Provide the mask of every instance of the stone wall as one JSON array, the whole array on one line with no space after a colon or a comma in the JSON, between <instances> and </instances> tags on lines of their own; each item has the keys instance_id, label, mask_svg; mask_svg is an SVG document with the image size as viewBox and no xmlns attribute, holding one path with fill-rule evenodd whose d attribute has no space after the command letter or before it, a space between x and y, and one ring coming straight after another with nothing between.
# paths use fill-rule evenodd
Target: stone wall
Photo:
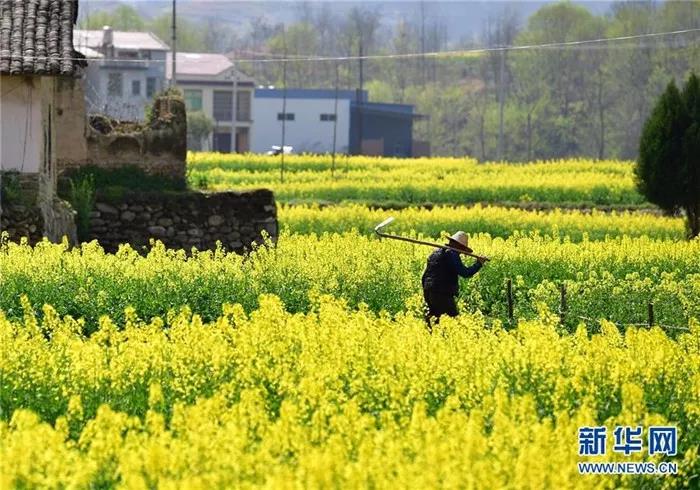
<instances>
[{"instance_id":1,"label":"stone wall","mask_svg":"<svg viewBox=\"0 0 700 490\"><path fill-rule=\"evenodd\" d=\"M8 233L10 241L18 242L23 238L27 238L32 245L41 240L43 233L43 217L37 204L39 200L40 179L38 173L22 173L14 171L0 172L0 232Z\"/></svg>"},{"instance_id":2,"label":"stone wall","mask_svg":"<svg viewBox=\"0 0 700 490\"><path fill-rule=\"evenodd\" d=\"M200 250L213 250L218 240L227 251L242 252L254 242L261 243L263 231L269 234L275 242L278 235L277 215L273 192L265 190L243 193L226 192L210 194L197 192L169 193L132 193L124 196L117 201L106 201L98 197L90 222L89 240L95 239L109 252L115 252L120 244L127 243L137 249L148 247L150 238L160 240L169 248L189 250L194 247Z\"/></svg>"},{"instance_id":3,"label":"stone wall","mask_svg":"<svg viewBox=\"0 0 700 490\"><path fill-rule=\"evenodd\" d=\"M69 243L76 243L75 212L68 203L54 196L47 196L40 192L41 186L41 176L37 174L9 172L0 174L0 182L2 186L2 201L0 209L0 232L7 232L11 241L19 242L22 238L26 237L31 245L45 237L54 242L60 242L64 236L68 237Z\"/></svg>"},{"instance_id":4,"label":"stone wall","mask_svg":"<svg viewBox=\"0 0 700 490\"><path fill-rule=\"evenodd\" d=\"M40 203L40 209L44 224L43 229L43 235L51 241L56 243L61 242L65 236L70 244L78 244L77 236L76 213L69 203L56 197L51 201L44 201Z\"/></svg>"},{"instance_id":5,"label":"stone wall","mask_svg":"<svg viewBox=\"0 0 700 490\"><path fill-rule=\"evenodd\" d=\"M19 242L22 238L26 237L30 244L34 244L41 240L43 236L43 220L41 211L38 207L19 204L13 204L3 203L0 213L0 232L5 232L9 234L9 241Z\"/></svg>"}]
</instances>

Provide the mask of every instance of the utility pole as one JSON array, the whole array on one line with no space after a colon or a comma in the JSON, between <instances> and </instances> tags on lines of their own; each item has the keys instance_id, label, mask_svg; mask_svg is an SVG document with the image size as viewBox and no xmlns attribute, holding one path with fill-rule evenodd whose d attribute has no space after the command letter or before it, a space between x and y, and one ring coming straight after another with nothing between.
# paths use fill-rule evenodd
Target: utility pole
<instances>
[{"instance_id":1,"label":"utility pole","mask_svg":"<svg viewBox=\"0 0 700 490\"><path fill-rule=\"evenodd\" d=\"M501 49L500 65L499 96L499 134L498 143L497 160L502 162L504 155L503 151L504 149L504 113L505 83L504 79L505 73L505 55L506 49L505 46Z\"/></svg>"},{"instance_id":2,"label":"utility pole","mask_svg":"<svg viewBox=\"0 0 700 490\"><path fill-rule=\"evenodd\" d=\"M233 70L233 74L232 78L233 80L232 103L232 118L231 125L232 145L233 153L238 153L237 136L237 73L234 64Z\"/></svg>"},{"instance_id":3,"label":"utility pole","mask_svg":"<svg viewBox=\"0 0 700 490\"><path fill-rule=\"evenodd\" d=\"M426 77L426 71L425 66L426 62L425 53L426 49L425 48L425 1L421 0L420 6L421 16L421 32L420 36L421 52L421 79L424 90L425 89Z\"/></svg>"},{"instance_id":4,"label":"utility pole","mask_svg":"<svg viewBox=\"0 0 700 490\"><path fill-rule=\"evenodd\" d=\"M332 176L335 176L336 158L337 132L338 106L339 84L339 74L338 63L336 60L335 65L335 91L334 112L333 131L332 154Z\"/></svg>"},{"instance_id":5,"label":"utility pole","mask_svg":"<svg viewBox=\"0 0 700 490\"><path fill-rule=\"evenodd\" d=\"M177 83L176 76L176 57L177 49L176 45L177 37L176 14L176 0L173 0L172 5L172 64L171 87L175 87Z\"/></svg>"},{"instance_id":6,"label":"utility pole","mask_svg":"<svg viewBox=\"0 0 700 490\"><path fill-rule=\"evenodd\" d=\"M283 69L283 92L282 123L281 161L280 176L281 183L284 183L285 157L286 130L287 110L287 57L286 34L286 30L283 30L283 50L284 54Z\"/></svg>"},{"instance_id":7,"label":"utility pole","mask_svg":"<svg viewBox=\"0 0 700 490\"><path fill-rule=\"evenodd\" d=\"M359 25L359 78L359 89L356 94L357 101L357 109L358 115L357 119L358 133L358 146L356 154L361 155L362 153L363 127L363 114L362 109L363 87L364 82L363 61L364 63L363 54L363 40L362 25Z\"/></svg>"}]
</instances>

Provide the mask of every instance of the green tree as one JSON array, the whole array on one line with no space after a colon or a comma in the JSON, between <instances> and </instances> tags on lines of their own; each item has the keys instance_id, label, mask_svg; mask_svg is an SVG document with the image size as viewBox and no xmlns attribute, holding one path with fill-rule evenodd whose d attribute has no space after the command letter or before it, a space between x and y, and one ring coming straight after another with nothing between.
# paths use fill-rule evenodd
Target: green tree
<instances>
[{"instance_id":1,"label":"green tree","mask_svg":"<svg viewBox=\"0 0 700 490\"><path fill-rule=\"evenodd\" d=\"M203 140L207 139L214 129L214 123L204 112L200 111L187 112L187 119L188 135L190 139L190 148L197 151L202 150L202 144Z\"/></svg>"},{"instance_id":2,"label":"green tree","mask_svg":"<svg viewBox=\"0 0 700 490\"><path fill-rule=\"evenodd\" d=\"M697 237L700 233L700 81L695 74L691 74L682 94L672 80L657 102L642 131L636 173L639 191L649 200L668 212L685 211L690 237Z\"/></svg>"},{"instance_id":3,"label":"green tree","mask_svg":"<svg viewBox=\"0 0 700 490\"><path fill-rule=\"evenodd\" d=\"M592 96L598 92L590 88L595 84L597 67L601 63L600 56L594 56L591 50L569 48L533 50L521 57L532 66L524 66L523 62L514 61L516 76L529 77L525 82L543 87L542 95L547 97L546 113L539 116L546 119L546 134L539 134L546 143L548 157L565 157L591 153L584 145L585 133L589 133L591 116L586 110L587 95ZM539 44L569 42L596 38L601 30L600 22L584 7L566 1L545 5L528 19L527 28L517 36L517 44Z\"/></svg>"},{"instance_id":4,"label":"green tree","mask_svg":"<svg viewBox=\"0 0 700 490\"><path fill-rule=\"evenodd\" d=\"M319 49L317 33L311 23L299 22L292 25L282 32L271 38L268 43L268 48L271 53L282 58L285 54L290 58L302 56L307 56L311 53L316 53ZM307 61L289 61L287 65L287 87L298 87L313 86L318 84L316 73L317 63L311 63ZM283 80L282 63L276 63L273 67L275 74L275 83L281 85Z\"/></svg>"},{"instance_id":5,"label":"green tree","mask_svg":"<svg viewBox=\"0 0 700 490\"><path fill-rule=\"evenodd\" d=\"M205 34L203 29L193 22L181 17L177 17L177 50L183 52L202 52L206 50ZM156 18L149 24L148 28L169 46L171 44L172 30L172 19L171 15L166 13Z\"/></svg>"},{"instance_id":6,"label":"green tree","mask_svg":"<svg viewBox=\"0 0 700 490\"><path fill-rule=\"evenodd\" d=\"M80 23L81 29L101 29L105 26L111 26L114 30L131 31L143 31L146 27L146 23L137 10L132 7L126 5L122 5L111 11L103 10L98 11L83 19Z\"/></svg>"},{"instance_id":7,"label":"green tree","mask_svg":"<svg viewBox=\"0 0 700 490\"><path fill-rule=\"evenodd\" d=\"M682 192L685 200L682 204L686 211L688 220L688 226L691 238L700 235L700 78L692 72L682 94L684 104L688 114L688 126L683 137L683 159L685 163L684 172L684 186Z\"/></svg>"}]
</instances>

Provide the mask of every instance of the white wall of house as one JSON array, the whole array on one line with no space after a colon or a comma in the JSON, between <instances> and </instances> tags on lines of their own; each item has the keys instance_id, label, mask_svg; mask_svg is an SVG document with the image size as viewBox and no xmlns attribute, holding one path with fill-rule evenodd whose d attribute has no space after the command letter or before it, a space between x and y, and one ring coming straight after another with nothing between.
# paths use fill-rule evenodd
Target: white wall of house
<instances>
[{"instance_id":1,"label":"white wall of house","mask_svg":"<svg viewBox=\"0 0 700 490\"><path fill-rule=\"evenodd\" d=\"M312 153L328 153L333 151L333 139L334 121L321 121L321 114L334 114L335 106L335 99L331 98L326 99L312 98L307 99L297 98L289 98L286 104L286 112L294 115L294 120L286 120L285 146L292 146L295 153L307 152ZM282 121L278 119L278 114L282 113L283 98L256 97L253 108L252 151L256 153L263 153L270 150L271 146L280 146L282 141ZM349 146L350 118L350 101L340 99L338 103L336 149L337 153L347 153Z\"/></svg>"},{"instance_id":2,"label":"white wall of house","mask_svg":"<svg viewBox=\"0 0 700 490\"><path fill-rule=\"evenodd\" d=\"M0 167L3 171L14 170L27 173L39 173L42 167L44 138L42 112L42 100L41 77L22 77L0 76Z\"/></svg>"},{"instance_id":3,"label":"white wall of house","mask_svg":"<svg viewBox=\"0 0 700 490\"><path fill-rule=\"evenodd\" d=\"M125 120L144 120L145 108L153 102L153 95L165 89L165 51L154 51L149 53L150 61L143 59L143 55L139 58L139 62L119 61L110 62L99 59L89 59L86 74L86 100L89 111L103 113L115 118ZM109 80L112 73L121 74L121 93L109 93ZM153 80L154 93L148 94L148 78ZM139 82L138 93L134 92L133 82Z\"/></svg>"}]
</instances>

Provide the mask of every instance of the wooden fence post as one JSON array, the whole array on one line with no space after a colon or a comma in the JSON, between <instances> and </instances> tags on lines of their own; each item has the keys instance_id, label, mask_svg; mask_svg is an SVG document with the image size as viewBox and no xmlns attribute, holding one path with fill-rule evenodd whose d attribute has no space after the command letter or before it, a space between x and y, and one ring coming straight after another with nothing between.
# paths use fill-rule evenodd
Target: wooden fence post
<instances>
[{"instance_id":1,"label":"wooden fence post","mask_svg":"<svg viewBox=\"0 0 700 490\"><path fill-rule=\"evenodd\" d=\"M654 306L653 302L649 301L648 306L648 323L649 327L653 326L654 322Z\"/></svg>"},{"instance_id":2,"label":"wooden fence post","mask_svg":"<svg viewBox=\"0 0 700 490\"><path fill-rule=\"evenodd\" d=\"M513 300L512 285L512 281L509 277L507 280L507 296L508 312L508 316L511 323L513 322Z\"/></svg>"}]
</instances>

